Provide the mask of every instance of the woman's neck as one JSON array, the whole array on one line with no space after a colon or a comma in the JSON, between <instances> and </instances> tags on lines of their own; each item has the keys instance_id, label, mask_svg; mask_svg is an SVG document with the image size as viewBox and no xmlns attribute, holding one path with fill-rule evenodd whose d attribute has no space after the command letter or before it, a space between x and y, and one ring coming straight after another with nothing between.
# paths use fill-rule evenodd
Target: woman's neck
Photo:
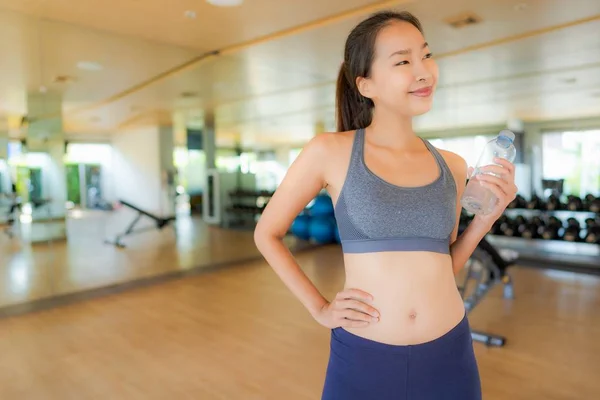
<instances>
[{"instance_id":1,"label":"woman's neck","mask_svg":"<svg viewBox=\"0 0 600 400\"><path fill-rule=\"evenodd\" d=\"M366 129L369 135L370 141L377 145L398 148L404 148L411 147L416 141L417 137L413 129L412 122L412 118L388 112L375 110L373 114L372 122Z\"/></svg>"}]
</instances>

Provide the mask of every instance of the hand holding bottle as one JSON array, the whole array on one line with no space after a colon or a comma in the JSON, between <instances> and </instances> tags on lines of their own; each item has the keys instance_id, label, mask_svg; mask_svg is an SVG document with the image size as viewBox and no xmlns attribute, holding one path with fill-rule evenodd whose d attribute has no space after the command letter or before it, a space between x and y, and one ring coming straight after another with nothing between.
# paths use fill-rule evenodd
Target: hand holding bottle
<instances>
[{"instance_id":1,"label":"hand holding bottle","mask_svg":"<svg viewBox=\"0 0 600 400\"><path fill-rule=\"evenodd\" d=\"M469 175L470 179L461 198L461 204L468 211L489 221L494 221L500 216L511 201L516 197L517 189L515 182L515 170L512 162L517 154L513 142L515 137L514 133L508 130L502 130L497 137L489 141L484 148L475 169L470 168Z\"/></svg>"},{"instance_id":2,"label":"hand holding bottle","mask_svg":"<svg viewBox=\"0 0 600 400\"><path fill-rule=\"evenodd\" d=\"M515 166L509 161L502 158L497 158L493 160L497 165L492 164L479 168L480 173L473 177L474 183L482 186L491 192L496 199L496 202L487 214L476 215L475 218L485 221L491 225L502 215L506 208L516 197L518 189L515 183Z\"/></svg>"}]
</instances>

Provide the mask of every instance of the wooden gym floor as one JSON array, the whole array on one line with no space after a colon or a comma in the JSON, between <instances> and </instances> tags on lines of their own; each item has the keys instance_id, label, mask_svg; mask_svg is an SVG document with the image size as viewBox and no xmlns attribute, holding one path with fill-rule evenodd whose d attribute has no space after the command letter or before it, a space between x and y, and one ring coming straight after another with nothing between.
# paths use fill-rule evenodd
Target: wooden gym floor
<instances>
[{"instance_id":1,"label":"wooden gym floor","mask_svg":"<svg viewBox=\"0 0 600 400\"><path fill-rule=\"evenodd\" d=\"M328 357L329 331L314 322L263 261L259 260L197 275L21 316L0 319L0 398L4 400L21 399L175 399L314 400L319 398ZM487 348L475 342L485 400L528 400L597 399L600 392L600 277L514 267L513 272L516 300L502 300L500 287L495 290L469 315L472 328L504 335L508 338L505 348ZM337 245L297 253L297 260L326 296L331 296L341 288L344 277L341 253Z\"/></svg>"}]
</instances>

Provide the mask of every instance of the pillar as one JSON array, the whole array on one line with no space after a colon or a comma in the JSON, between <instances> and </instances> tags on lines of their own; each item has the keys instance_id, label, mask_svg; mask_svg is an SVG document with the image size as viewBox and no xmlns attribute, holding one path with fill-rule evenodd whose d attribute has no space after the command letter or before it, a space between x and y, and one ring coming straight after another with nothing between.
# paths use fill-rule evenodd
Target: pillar
<instances>
[{"instance_id":1,"label":"pillar","mask_svg":"<svg viewBox=\"0 0 600 400\"><path fill-rule=\"evenodd\" d=\"M216 149L215 138L216 132L214 111L210 110L204 110L202 119L201 138L202 147L205 157L205 183L203 189L202 210L203 220L208 223L220 225L223 211L224 192L221 180L221 176L216 168Z\"/></svg>"},{"instance_id":2,"label":"pillar","mask_svg":"<svg viewBox=\"0 0 600 400\"><path fill-rule=\"evenodd\" d=\"M11 186L10 171L9 171L7 162L8 160L8 131L4 130L0 130L0 194L6 194L10 192Z\"/></svg>"},{"instance_id":3,"label":"pillar","mask_svg":"<svg viewBox=\"0 0 600 400\"><path fill-rule=\"evenodd\" d=\"M64 163L65 145L62 116L62 99L60 94L49 92L30 92L27 96L27 110L25 147L26 159L30 184L29 201L32 205L31 234L31 241L42 241L61 238L66 238L66 206L67 195L65 167ZM22 169L20 177L24 177ZM47 223L51 225L41 226Z\"/></svg>"},{"instance_id":4,"label":"pillar","mask_svg":"<svg viewBox=\"0 0 600 400\"><path fill-rule=\"evenodd\" d=\"M41 172L41 198L47 201L54 217L64 217L67 197L65 168L64 164L65 144L62 120L62 109L61 96L57 94L33 92L28 94L27 108L28 118L25 150L27 154L27 163L30 168L39 168Z\"/></svg>"},{"instance_id":5,"label":"pillar","mask_svg":"<svg viewBox=\"0 0 600 400\"><path fill-rule=\"evenodd\" d=\"M514 144L517 150L517 154L514 161L515 167L515 182L519 190L519 194L526 199L530 199L533 191L533 185L534 168L533 163L534 157L527 145L525 127L525 123L521 120L516 118L512 118L507 121L507 129L511 130L515 135Z\"/></svg>"},{"instance_id":6,"label":"pillar","mask_svg":"<svg viewBox=\"0 0 600 400\"><path fill-rule=\"evenodd\" d=\"M161 178L160 191L161 203L159 212L163 215L174 215L176 206L176 178L177 172L174 163L174 134L172 126L161 126L158 131L159 149L159 161Z\"/></svg>"},{"instance_id":7,"label":"pillar","mask_svg":"<svg viewBox=\"0 0 600 400\"><path fill-rule=\"evenodd\" d=\"M213 111L205 111L203 118L203 140L202 140L206 158L206 166L207 170L210 169L215 168L216 156L216 140L215 117Z\"/></svg>"}]
</instances>

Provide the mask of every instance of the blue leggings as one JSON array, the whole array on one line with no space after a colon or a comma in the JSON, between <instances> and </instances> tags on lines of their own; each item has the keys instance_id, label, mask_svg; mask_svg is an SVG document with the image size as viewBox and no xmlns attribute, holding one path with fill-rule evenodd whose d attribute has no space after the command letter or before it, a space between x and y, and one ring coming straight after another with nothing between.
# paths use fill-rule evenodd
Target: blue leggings
<instances>
[{"instance_id":1,"label":"blue leggings","mask_svg":"<svg viewBox=\"0 0 600 400\"><path fill-rule=\"evenodd\" d=\"M321 400L478 400L482 398L479 372L474 352L468 319L466 315L461 322L448 332L437 339L422 344L412 345L395 345L378 342L355 335L340 327L331 330L330 356Z\"/></svg>"}]
</instances>

